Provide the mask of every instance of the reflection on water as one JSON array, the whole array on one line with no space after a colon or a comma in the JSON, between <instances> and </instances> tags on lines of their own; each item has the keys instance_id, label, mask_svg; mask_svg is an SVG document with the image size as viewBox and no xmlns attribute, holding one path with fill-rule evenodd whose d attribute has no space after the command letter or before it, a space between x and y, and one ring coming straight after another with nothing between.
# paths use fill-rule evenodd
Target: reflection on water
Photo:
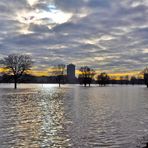
<instances>
[{"instance_id":1,"label":"reflection on water","mask_svg":"<svg viewBox=\"0 0 148 148\"><path fill-rule=\"evenodd\" d=\"M1 145L8 147L9 146L18 147L30 147L34 148L43 147L49 147L54 148L59 147L64 148L70 146L70 140L67 133L66 128L66 122L63 103L63 93L65 92L58 90L59 91L53 90L50 92L47 90L39 90L35 92L27 93L31 90L22 90L28 94L22 92L18 92L10 93L3 95L1 99L1 126L0 128L3 129L5 135L1 134L0 141Z\"/></svg>"},{"instance_id":2,"label":"reflection on water","mask_svg":"<svg viewBox=\"0 0 148 148\"><path fill-rule=\"evenodd\" d=\"M29 88L28 89L24 86L19 90L15 90L8 88L4 89L0 88L0 148L38 148L42 147L57 148L65 148L69 147L76 148L97 148L102 147L111 148L133 148L142 144L142 142L139 142L142 138L148 135L148 116L147 118L148 110L148 92L146 88L137 86L133 87L97 87L85 88L78 86L65 86L64 88L52 87L47 85L42 87L39 86L33 89Z\"/></svg>"}]
</instances>

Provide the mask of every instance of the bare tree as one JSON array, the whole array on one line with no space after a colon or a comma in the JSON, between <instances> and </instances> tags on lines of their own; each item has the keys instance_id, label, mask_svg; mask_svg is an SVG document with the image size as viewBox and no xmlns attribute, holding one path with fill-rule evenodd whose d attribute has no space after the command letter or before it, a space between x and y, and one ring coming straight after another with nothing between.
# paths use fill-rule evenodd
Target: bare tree
<instances>
[{"instance_id":1,"label":"bare tree","mask_svg":"<svg viewBox=\"0 0 148 148\"><path fill-rule=\"evenodd\" d=\"M143 71L144 77L144 81L148 89L148 68L146 67Z\"/></svg>"},{"instance_id":2,"label":"bare tree","mask_svg":"<svg viewBox=\"0 0 148 148\"><path fill-rule=\"evenodd\" d=\"M31 56L26 55L12 54L10 55L7 56L9 57L6 57L0 62L4 65L5 71L9 74L13 75L14 83L14 88L17 89L17 84L18 80L25 72L31 68L33 62L32 61L30 57Z\"/></svg>"},{"instance_id":3,"label":"bare tree","mask_svg":"<svg viewBox=\"0 0 148 148\"><path fill-rule=\"evenodd\" d=\"M54 72L53 70L53 74L56 76L56 79L59 85L60 88L62 81L64 81L64 78L65 66L64 64L60 64L56 66Z\"/></svg>"},{"instance_id":4,"label":"bare tree","mask_svg":"<svg viewBox=\"0 0 148 148\"><path fill-rule=\"evenodd\" d=\"M98 76L98 84L102 86L104 86L109 83L109 79L110 79L108 75L106 75L108 74L104 72L99 75Z\"/></svg>"},{"instance_id":5,"label":"bare tree","mask_svg":"<svg viewBox=\"0 0 148 148\"><path fill-rule=\"evenodd\" d=\"M144 73L144 81L148 89L148 73Z\"/></svg>"},{"instance_id":6,"label":"bare tree","mask_svg":"<svg viewBox=\"0 0 148 148\"><path fill-rule=\"evenodd\" d=\"M85 88L86 87L88 83L89 87L92 82L94 75L95 75L95 71L87 66L83 66L85 67L81 67L79 70L80 72L79 76L79 80L80 84L84 84Z\"/></svg>"}]
</instances>

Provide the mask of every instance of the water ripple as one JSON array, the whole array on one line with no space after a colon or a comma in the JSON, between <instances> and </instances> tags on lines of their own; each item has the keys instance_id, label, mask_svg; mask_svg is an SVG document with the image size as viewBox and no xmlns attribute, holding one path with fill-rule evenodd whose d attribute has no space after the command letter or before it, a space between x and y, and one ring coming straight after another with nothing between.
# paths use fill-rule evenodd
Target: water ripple
<instances>
[{"instance_id":1,"label":"water ripple","mask_svg":"<svg viewBox=\"0 0 148 148\"><path fill-rule=\"evenodd\" d=\"M146 89L137 87L106 87L108 88L92 87L87 89L77 86L75 87L68 87L60 88L54 87L49 89L47 88L22 89L18 91L11 89L6 89L0 90L1 93L0 98L0 140L1 148L48 148L100 148L98 147L107 148L131 148L142 147L146 142L146 138L148 134L148 120L147 116L148 110L147 111L148 102Z\"/></svg>"}]
</instances>

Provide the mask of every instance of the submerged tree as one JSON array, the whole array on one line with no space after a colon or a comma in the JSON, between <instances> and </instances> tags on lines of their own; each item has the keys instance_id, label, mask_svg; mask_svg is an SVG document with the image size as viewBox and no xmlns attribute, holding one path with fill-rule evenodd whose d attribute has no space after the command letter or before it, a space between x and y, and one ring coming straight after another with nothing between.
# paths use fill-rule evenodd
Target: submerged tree
<instances>
[{"instance_id":1,"label":"submerged tree","mask_svg":"<svg viewBox=\"0 0 148 148\"><path fill-rule=\"evenodd\" d=\"M109 79L110 79L108 75L106 75L108 74L104 72L99 75L98 76L98 84L102 86L103 85L104 86L109 83Z\"/></svg>"},{"instance_id":2,"label":"submerged tree","mask_svg":"<svg viewBox=\"0 0 148 148\"><path fill-rule=\"evenodd\" d=\"M137 83L137 78L134 76L132 76L130 80L130 82L133 86L134 85Z\"/></svg>"},{"instance_id":3,"label":"submerged tree","mask_svg":"<svg viewBox=\"0 0 148 148\"><path fill-rule=\"evenodd\" d=\"M95 74L95 71L92 69L86 66L83 67L82 67L78 70L80 71L79 78L78 77L80 84L84 85L82 84L84 84L85 88L86 87L88 83L89 87L92 82L93 78Z\"/></svg>"},{"instance_id":4,"label":"submerged tree","mask_svg":"<svg viewBox=\"0 0 148 148\"><path fill-rule=\"evenodd\" d=\"M148 73L144 73L144 81L147 87L148 87Z\"/></svg>"},{"instance_id":5,"label":"submerged tree","mask_svg":"<svg viewBox=\"0 0 148 148\"><path fill-rule=\"evenodd\" d=\"M143 72L144 74L144 82L148 88L148 68L146 67Z\"/></svg>"},{"instance_id":6,"label":"submerged tree","mask_svg":"<svg viewBox=\"0 0 148 148\"><path fill-rule=\"evenodd\" d=\"M64 79L65 65L64 64L60 64L55 67L54 75L56 75L56 79L58 84L59 84L59 88L61 85L61 83L64 83Z\"/></svg>"},{"instance_id":7,"label":"submerged tree","mask_svg":"<svg viewBox=\"0 0 148 148\"><path fill-rule=\"evenodd\" d=\"M17 85L18 81L25 72L31 68L33 62L32 61L30 57L31 56L26 55L12 54L10 55L9 55L2 60L1 59L1 64L5 65L4 66L5 72L6 73L13 76L14 84L14 88L17 89Z\"/></svg>"}]
</instances>

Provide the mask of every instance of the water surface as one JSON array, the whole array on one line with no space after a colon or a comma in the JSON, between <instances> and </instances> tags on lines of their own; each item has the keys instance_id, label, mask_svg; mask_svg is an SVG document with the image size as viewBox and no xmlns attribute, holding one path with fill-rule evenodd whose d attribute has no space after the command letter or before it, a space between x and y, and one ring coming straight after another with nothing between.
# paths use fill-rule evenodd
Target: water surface
<instances>
[{"instance_id":1,"label":"water surface","mask_svg":"<svg viewBox=\"0 0 148 148\"><path fill-rule=\"evenodd\" d=\"M19 85L19 89L17 90L12 89L13 85L9 85L0 84L0 148L42 148L46 147L53 148L101 148L131 148L142 147L147 139L148 131L148 89L144 86L115 86L101 87L95 86L87 88L77 85L66 85L62 88L58 88L57 85L43 84L36 85L28 84Z\"/></svg>"}]
</instances>

